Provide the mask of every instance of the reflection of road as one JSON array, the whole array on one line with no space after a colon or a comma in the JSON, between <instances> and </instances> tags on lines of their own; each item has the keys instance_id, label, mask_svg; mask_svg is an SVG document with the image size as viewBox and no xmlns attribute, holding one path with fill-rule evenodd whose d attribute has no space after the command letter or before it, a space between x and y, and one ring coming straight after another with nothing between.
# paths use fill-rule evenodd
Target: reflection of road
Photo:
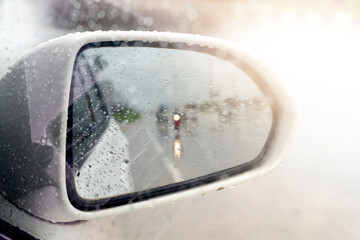
<instances>
[{"instance_id":1,"label":"reflection of road","mask_svg":"<svg viewBox=\"0 0 360 240\"><path fill-rule=\"evenodd\" d=\"M244 116L233 119L222 118L216 113L200 113L198 118L194 120L185 120L184 118L178 131L174 129L172 121L164 122L157 122L153 114L142 114L142 119L130 124L126 124L122 125L122 129L129 140L129 146L132 174L136 180L135 189L140 190L152 187L160 186L205 175L213 172L236 166L254 159L261 150L268 134L271 123L271 117L263 112L256 113L251 111ZM182 148L181 159L177 160L174 156L174 145L176 134L180 136Z\"/></svg>"},{"instance_id":2,"label":"reflection of road","mask_svg":"<svg viewBox=\"0 0 360 240\"><path fill-rule=\"evenodd\" d=\"M162 160L163 150L154 137L154 135L147 127L145 118L128 125L122 125L122 128L129 141L129 150L130 172L134 180L135 178L134 189L136 191L147 189L153 187L165 185L173 181L174 177L168 169Z\"/></svg>"}]
</instances>

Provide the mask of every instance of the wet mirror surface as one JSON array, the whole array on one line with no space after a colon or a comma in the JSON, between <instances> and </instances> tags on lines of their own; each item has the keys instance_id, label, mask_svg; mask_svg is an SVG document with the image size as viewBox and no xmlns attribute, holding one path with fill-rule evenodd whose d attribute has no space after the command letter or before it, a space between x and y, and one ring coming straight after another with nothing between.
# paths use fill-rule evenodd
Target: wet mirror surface
<instances>
[{"instance_id":1,"label":"wet mirror surface","mask_svg":"<svg viewBox=\"0 0 360 240\"><path fill-rule=\"evenodd\" d=\"M255 159L262 150L269 134L272 123L272 114L269 102L250 78L232 63L208 54L193 51L162 48L140 47L119 47L108 47L87 48L79 54L74 69L74 76L69 110L68 151L67 161L72 168L75 180L75 187L79 196L86 199L101 199L140 191L183 181L206 175L243 164Z\"/></svg>"}]
</instances>

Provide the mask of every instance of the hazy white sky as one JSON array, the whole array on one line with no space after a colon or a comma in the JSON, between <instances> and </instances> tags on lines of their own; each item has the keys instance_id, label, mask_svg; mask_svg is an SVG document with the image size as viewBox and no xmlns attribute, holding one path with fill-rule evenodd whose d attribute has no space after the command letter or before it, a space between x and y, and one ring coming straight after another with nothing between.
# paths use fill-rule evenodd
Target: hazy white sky
<instances>
[{"instance_id":1,"label":"hazy white sky","mask_svg":"<svg viewBox=\"0 0 360 240\"><path fill-rule=\"evenodd\" d=\"M159 104L165 104L170 107L180 106L186 103L203 103L209 100L216 92L219 96L211 98L214 100L223 100L228 97L235 97L243 100L247 98L262 96L259 89L246 74L230 63L218 58L205 54L196 52L170 49L150 48L122 47L109 48L108 46L101 48L94 48L88 49L83 52L84 56L89 56L89 61L92 65L96 56L101 56L101 59L107 63L107 67L98 73L99 82L108 81L112 83L114 101L119 101L126 102L133 107L143 109L148 108L153 110L158 108Z\"/></svg>"}]
</instances>

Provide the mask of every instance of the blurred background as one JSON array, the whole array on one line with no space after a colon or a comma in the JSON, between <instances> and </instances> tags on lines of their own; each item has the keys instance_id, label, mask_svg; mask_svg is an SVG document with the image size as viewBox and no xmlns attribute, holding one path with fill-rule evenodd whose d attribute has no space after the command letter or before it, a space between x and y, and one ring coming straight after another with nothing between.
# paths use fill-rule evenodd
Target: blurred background
<instances>
[{"instance_id":1,"label":"blurred background","mask_svg":"<svg viewBox=\"0 0 360 240\"><path fill-rule=\"evenodd\" d=\"M21 228L47 239L177 239L353 239L360 239L360 176L359 172L360 113L358 105L360 101L360 46L360 0L296 0L290 1L280 0L240 1L230 0L103 0L0 0L0 76L4 75L12 64L34 47L52 38L76 32L103 30L153 30L191 33L211 36L234 41L270 67L280 78L293 97L299 112L299 118L297 130L283 165L273 173L235 187L166 205L131 212L113 217L84 222L74 225L56 225L33 220L27 215L17 215L5 200L1 200L0 217L11 222L21 218L27 221Z\"/></svg>"}]
</instances>

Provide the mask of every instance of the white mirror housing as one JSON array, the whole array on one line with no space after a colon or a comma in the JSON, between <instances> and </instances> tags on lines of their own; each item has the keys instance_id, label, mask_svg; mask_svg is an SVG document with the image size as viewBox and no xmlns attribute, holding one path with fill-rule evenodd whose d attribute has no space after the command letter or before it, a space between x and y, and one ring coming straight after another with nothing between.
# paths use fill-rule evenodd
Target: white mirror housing
<instances>
[{"instance_id":1,"label":"white mirror housing","mask_svg":"<svg viewBox=\"0 0 360 240\"><path fill-rule=\"evenodd\" d=\"M294 128L296 112L290 97L274 75L266 67L237 45L218 39L194 35L174 33L109 31L111 32L93 32L72 34L49 41L41 45L19 60L0 82L0 175L2 179L0 183L0 191L9 201L25 211L42 219L54 222L70 222L107 216L167 202L171 202L194 195L200 195L240 183L264 175L280 165ZM140 42L147 46L159 45L164 48L178 44L192 50L196 46L207 49L222 58L236 60L236 65L252 79L270 103L273 115L271 132L261 153L252 161L221 173L211 174L195 181L186 181L169 187L146 191L121 198L107 199L102 202L77 203L73 201L66 159L66 145L69 101L75 61L78 53L84 45L110 41L115 44L133 42Z\"/></svg>"}]
</instances>

